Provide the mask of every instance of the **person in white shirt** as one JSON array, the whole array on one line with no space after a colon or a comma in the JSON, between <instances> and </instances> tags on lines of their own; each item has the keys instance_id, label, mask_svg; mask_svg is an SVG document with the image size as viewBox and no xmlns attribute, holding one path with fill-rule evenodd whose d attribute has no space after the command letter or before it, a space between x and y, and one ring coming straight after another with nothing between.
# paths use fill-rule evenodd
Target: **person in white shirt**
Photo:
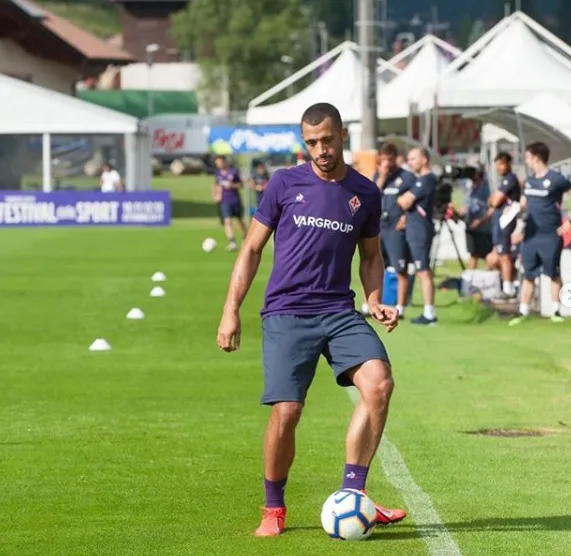
<instances>
[{"instance_id":1,"label":"person in white shirt","mask_svg":"<svg viewBox=\"0 0 571 556\"><path fill-rule=\"evenodd\" d=\"M101 185L101 192L106 193L123 192L123 185L120 174L118 172L111 164L105 163L103 166L103 170L100 181Z\"/></svg>"}]
</instances>

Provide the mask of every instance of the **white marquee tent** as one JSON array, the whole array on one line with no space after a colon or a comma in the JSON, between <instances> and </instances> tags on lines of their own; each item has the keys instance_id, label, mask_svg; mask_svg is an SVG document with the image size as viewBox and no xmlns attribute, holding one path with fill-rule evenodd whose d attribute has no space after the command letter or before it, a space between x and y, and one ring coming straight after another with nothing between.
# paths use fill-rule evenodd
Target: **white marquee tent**
<instances>
[{"instance_id":1,"label":"white marquee tent","mask_svg":"<svg viewBox=\"0 0 571 556\"><path fill-rule=\"evenodd\" d=\"M32 84L0 74L0 135L43 135L43 190L48 193L52 190L51 167L51 135L124 135L126 164L125 181L127 191L150 188L151 176L151 160L150 137L140 126L136 118Z\"/></svg>"},{"instance_id":2,"label":"white marquee tent","mask_svg":"<svg viewBox=\"0 0 571 556\"><path fill-rule=\"evenodd\" d=\"M500 108L474 114L466 114L466 117L475 118L502 128L521 139L523 144L535 141L542 141L550 147L552 163L556 163L571 158L571 104L549 93L541 93L530 100L518 106L514 109L506 108Z\"/></svg>"},{"instance_id":3,"label":"white marquee tent","mask_svg":"<svg viewBox=\"0 0 571 556\"><path fill-rule=\"evenodd\" d=\"M414 55L409 63L398 76L380 90L378 108L378 119L392 119L407 118L411 112L411 105L419 101L418 95L420 87L428 87L434 85L443 71L450 65L451 59L445 55L447 51L454 59L462 52L433 35L427 35L388 61L394 66L402 59Z\"/></svg>"},{"instance_id":4,"label":"white marquee tent","mask_svg":"<svg viewBox=\"0 0 571 556\"><path fill-rule=\"evenodd\" d=\"M429 109L436 91L438 108L455 111L476 108L513 107L529 100L541 92L547 91L571 102L571 48L522 12L516 12L500 22L456 59L442 74L436 87L423 92L421 108Z\"/></svg>"},{"instance_id":5,"label":"white marquee tent","mask_svg":"<svg viewBox=\"0 0 571 556\"><path fill-rule=\"evenodd\" d=\"M322 57L250 102L247 114L247 123L251 125L286 124L298 124L305 109L312 104L319 102L329 102L338 108L344 121L348 123L362 121L362 93L363 67L358 55L358 44L346 41ZM305 89L283 101L271 105L261 106L259 105L329 60L335 56L338 57L325 72ZM391 73L398 74L399 70L382 61L381 68L388 68ZM382 82L378 88L382 89Z\"/></svg>"}]
</instances>

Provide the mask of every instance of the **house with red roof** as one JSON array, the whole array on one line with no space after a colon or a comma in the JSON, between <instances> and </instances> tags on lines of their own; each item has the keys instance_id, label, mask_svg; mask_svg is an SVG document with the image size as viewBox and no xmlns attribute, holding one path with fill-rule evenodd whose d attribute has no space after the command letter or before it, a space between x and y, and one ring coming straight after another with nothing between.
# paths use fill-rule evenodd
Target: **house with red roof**
<instances>
[{"instance_id":1,"label":"house with red roof","mask_svg":"<svg viewBox=\"0 0 571 556\"><path fill-rule=\"evenodd\" d=\"M74 94L76 82L86 78L99 76L109 66L122 66L135 62L135 57L124 49L99 38L61 17L55 15L28 0L1 0L0 5L0 73L12 76L65 94Z\"/></svg>"}]
</instances>

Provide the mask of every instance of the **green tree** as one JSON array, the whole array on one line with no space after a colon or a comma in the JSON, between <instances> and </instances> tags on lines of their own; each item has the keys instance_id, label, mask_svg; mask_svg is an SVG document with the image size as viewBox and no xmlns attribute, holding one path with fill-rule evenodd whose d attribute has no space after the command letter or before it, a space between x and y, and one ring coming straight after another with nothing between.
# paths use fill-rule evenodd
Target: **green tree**
<instances>
[{"instance_id":1,"label":"green tree","mask_svg":"<svg viewBox=\"0 0 571 556\"><path fill-rule=\"evenodd\" d=\"M499 19L504 16L506 3L509 7L510 13L514 12L518 6L521 6L521 11L525 13L531 17L536 18L540 15L537 8L537 4L536 0L512 0L494 0L493 5L493 16Z\"/></svg>"},{"instance_id":2,"label":"green tree","mask_svg":"<svg viewBox=\"0 0 571 556\"><path fill-rule=\"evenodd\" d=\"M482 36L483 36L486 30L483 20L479 19L476 19L473 24L467 39L467 47L475 42Z\"/></svg>"},{"instance_id":3,"label":"green tree","mask_svg":"<svg viewBox=\"0 0 571 556\"><path fill-rule=\"evenodd\" d=\"M212 100L214 105L219 100L214 98L220 91L227 90L229 104L232 111L245 109L249 101L257 95L282 80L287 73L295 70L308 62L308 22L300 0L227 0L223 2L215 2L211 0L193 0L186 9L172 17L172 33L180 49L190 51L193 57L200 65L204 75L204 97Z\"/></svg>"},{"instance_id":4,"label":"green tree","mask_svg":"<svg viewBox=\"0 0 571 556\"><path fill-rule=\"evenodd\" d=\"M334 9L332 9L333 5L332 0L306 0L306 4L310 10L312 21L322 21L326 24L327 30L335 42L343 40L348 33L353 34L355 12L354 11L355 5L358 0L335 0L334 5Z\"/></svg>"},{"instance_id":5,"label":"green tree","mask_svg":"<svg viewBox=\"0 0 571 556\"><path fill-rule=\"evenodd\" d=\"M560 37L568 43L571 43L571 2L568 0L560 0L558 12L558 23L559 33Z\"/></svg>"},{"instance_id":6,"label":"green tree","mask_svg":"<svg viewBox=\"0 0 571 556\"><path fill-rule=\"evenodd\" d=\"M474 22L471 18L464 17L454 26L453 31L454 36L458 42L459 47L463 49L467 48L470 44L469 40L470 40Z\"/></svg>"}]
</instances>

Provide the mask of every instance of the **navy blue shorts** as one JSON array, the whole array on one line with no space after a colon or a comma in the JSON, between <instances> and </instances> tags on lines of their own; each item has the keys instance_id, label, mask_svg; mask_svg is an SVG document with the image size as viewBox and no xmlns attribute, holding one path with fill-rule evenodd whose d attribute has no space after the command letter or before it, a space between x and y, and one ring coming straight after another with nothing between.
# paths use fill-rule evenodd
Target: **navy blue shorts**
<instances>
[{"instance_id":1,"label":"navy blue shorts","mask_svg":"<svg viewBox=\"0 0 571 556\"><path fill-rule=\"evenodd\" d=\"M315 316L275 315L266 316L262 319L264 390L261 403L270 405L280 402L295 402L304 403L309 388L313 380L320 355L324 356L332 369L337 382L341 386L351 386L352 382L346 376L346 372L368 361L377 359L389 362L388 355L382 342L374 330L360 313L353 311L346 311L341 313L327 314Z\"/></svg>"},{"instance_id":2,"label":"navy blue shorts","mask_svg":"<svg viewBox=\"0 0 571 556\"><path fill-rule=\"evenodd\" d=\"M381 228L381 240L388 259L388 265L394 268L397 273L402 274L407 273L407 265L411 258L409 248L405 236L405 232L387 228L388 229Z\"/></svg>"},{"instance_id":3,"label":"navy blue shorts","mask_svg":"<svg viewBox=\"0 0 571 556\"><path fill-rule=\"evenodd\" d=\"M230 218L243 218L243 208L241 204L220 203L220 208L221 214L223 219Z\"/></svg>"},{"instance_id":4,"label":"navy blue shorts","mask_svg":"<svg viewBox=\"0 0 571 556\"><path fill-rule=\"evenodd\" d=\"M433 238L433 234L419 234L414 237L412 234L407 237L407 243L409 247L412 260L417 271L425 271L430 270L430 256Z\"/></svg>"},{"instance_id":5,"label":"navy blue shorts","mask_svg":"<svg viewBox=\"0 0 571 556\"><path fill-rule=\"evenodd\" d=\"M492 236L493 244L495 251L499 254L510 254L512 245L511 236L515 230L516 224L515 220L504 229L500 229L499 222L494 222Z\"/></svg>"},{"instance_id":6,"label":"navy blue shorts","mask_svg":"<svg viewBox=\"0 0 571 556\"><path fill-rule=\"evenodd\" d=\"M522 257L522 264L524 271L525 278L531 280L535 279L540 273L553 279L560 278L561 274L560 265L563 246L563 240L555 233L551 234L538 234L524 240L521 251Z\"/></svg>"}]
</instances>

